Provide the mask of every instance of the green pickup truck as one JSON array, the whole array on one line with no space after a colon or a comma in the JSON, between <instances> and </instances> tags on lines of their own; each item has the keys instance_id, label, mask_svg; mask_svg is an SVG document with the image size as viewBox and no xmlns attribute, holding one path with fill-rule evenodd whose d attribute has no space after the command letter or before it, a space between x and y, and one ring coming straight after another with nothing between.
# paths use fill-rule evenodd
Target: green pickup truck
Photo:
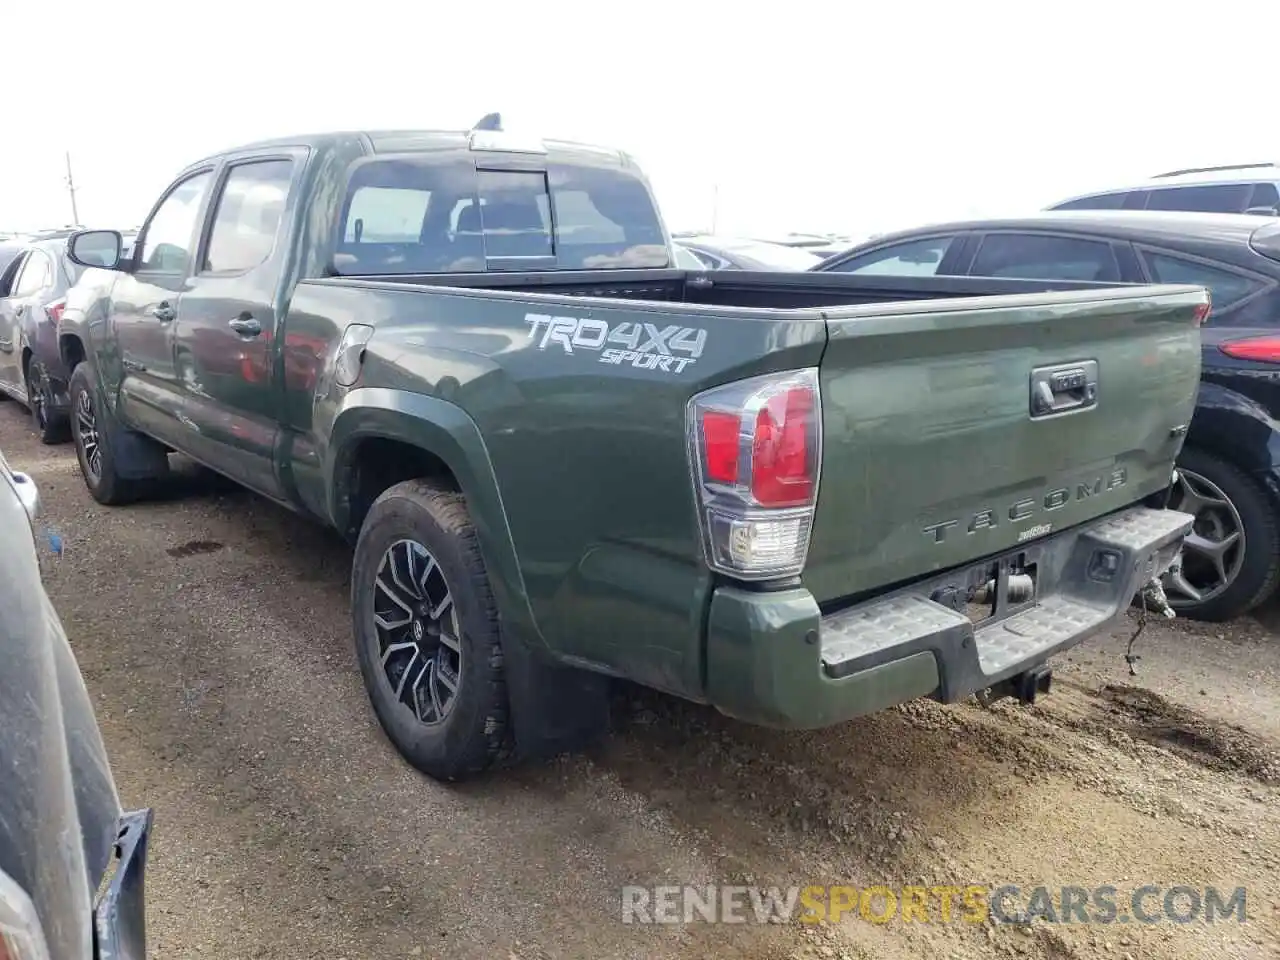
<instances>
[{"instance_id":1,"label":"green pickup truck","mask_svg":"<svg viewBox=\"0 0 1280 960\"><path fill-rule=\"evenodd\" d=\"M293 510L331 525L354 542L351 602L355 648L377 719L409 762L442 780L469 777L505 756L547 756L608 727L609 678L628 678L760 724L801 729L828 725L922 696L949 702L977 693L1032 699L1049 685L1047 659L1111 623L1174 559L1193 518L1162 509L1198 389L1205 290L1186 286L1128 287L1015 280L687 271L673 267L671 242L643 174L619 151L482 130L332 134L256 143L190 165L159 198L128 257L113 231L77 233L69 254L90 269L68 299L58 337L71 377L74 440L87 489L104 505L146 497L177 451Z\"/></svg>"}]
</instances>

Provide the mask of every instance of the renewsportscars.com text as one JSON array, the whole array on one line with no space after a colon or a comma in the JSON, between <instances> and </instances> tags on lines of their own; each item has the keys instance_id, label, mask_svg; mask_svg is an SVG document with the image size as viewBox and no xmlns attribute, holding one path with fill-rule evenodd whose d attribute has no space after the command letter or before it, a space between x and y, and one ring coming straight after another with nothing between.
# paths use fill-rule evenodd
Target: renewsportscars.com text
<instances>
[{"instance_id":1,"label":"renewsportscars.com text","mask_svg":"<svg viewBox=\"0 0 1280 960\"><path fill-rule=\"evenodd\" d=\"M626 886L621 893L621 922L631 924L732 923L833 923L856 919L874 923L1032 923L1141 923L1244 922L1247 918L1246 890L1242 887L1226 890L1210 887L1144 885L1124 891L1114 885L1046 887L994 886L984 885L886 886L818 885L765 888L716 884L699 886Z\"/></svg>"}]
</instances>

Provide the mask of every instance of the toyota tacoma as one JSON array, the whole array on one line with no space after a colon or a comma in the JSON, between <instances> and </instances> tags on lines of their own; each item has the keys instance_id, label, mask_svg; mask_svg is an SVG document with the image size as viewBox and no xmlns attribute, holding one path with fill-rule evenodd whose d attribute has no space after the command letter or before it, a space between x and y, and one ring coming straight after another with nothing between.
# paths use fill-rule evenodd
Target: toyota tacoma
<instances>
[{"instance_id":1,"label":"toyota tacoma","mask_svg":"<svg viewBox=\"0 0 1280 960\"><path fill-rule=\"evenodd\" d=\"M1047 660L1121 617L1139 589L1173 562L1192 517L1162 509L1198 389L1204 288L950 278L686 271L673 265L672 243L644 175L624 152L517 136L489 119L471 131L338 133L257 143L209 157L186 168L158 200L127 256L113 231L83 231L70 239L71 258L92 266L68 298L59 329L60 352L71 373L72 429L84 481L96 501L118 505L147 496L177 452L347 536L354 545L351 604L355 650L377 718L402 755L435 778L473 776L503 756L548 755L607 727L609 678L625 678L782 729L822 727L922 696L949 702L974 694L1031 697L1047 686Z\"/></svg>"}]
</instances>

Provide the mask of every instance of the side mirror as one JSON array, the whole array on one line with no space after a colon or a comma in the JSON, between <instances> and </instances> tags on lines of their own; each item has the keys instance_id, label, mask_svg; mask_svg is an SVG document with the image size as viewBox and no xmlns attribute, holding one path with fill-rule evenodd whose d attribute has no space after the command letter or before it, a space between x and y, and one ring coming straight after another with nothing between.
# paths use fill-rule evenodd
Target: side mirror
<instances>
[{"instance_id":1,"label":"side mirror","mask_svg":"<svg viewBox=\"0 0 1280 960\"><path fill-rule=\"evenodd\" d=\"M1273 206L1258 206L1256 207L1251 207L1245 210L1245 214L1249 215L1273 217L1280 217L1280 208Z\"/></svg>"},{"instance_id":2,"label":"side mirror","mask_svg":"<svg viewBox=\"0 0 1280 960\"><path fill-rule=\"evenodd\" d=\"M67 256L73 262L81 266L114 269L119 267L124 245L121 233L113 230L89 230L75 233L67 241Z\"/></svg>"}]
</instances>

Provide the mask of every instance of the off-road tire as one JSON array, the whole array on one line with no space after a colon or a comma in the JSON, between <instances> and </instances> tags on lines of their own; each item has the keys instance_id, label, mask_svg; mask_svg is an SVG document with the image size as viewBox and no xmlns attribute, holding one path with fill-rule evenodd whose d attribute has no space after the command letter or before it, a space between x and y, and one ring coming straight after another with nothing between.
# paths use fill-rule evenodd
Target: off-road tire
<instances>
[{"instance_id":1,"label":"off-road tire","mask_svg":"<svg viewBox=\"0 0 1280 960\"><path fill-rule=\"evenodd\" d=\"M508 704L499 618L472 520L462 495L423 480L411 480L390 487L375 500L363 524L355 548L352 577L353 640L367 692L380 725L399 752L415 767L439 781L463 781L483 772L509 753ZM379 635L373 623L375 583L383 556L394 542L405 539L415 540L429 551L443 573L458 613L461 659L456 699L444 719L433 725L424 724L396 695L381 664Z\"/></svg>"},{"instance_id":2,"label":"off-road tire","mask_svg":"<svg viewBox=\"0 0 1280 960\"><path fill-rule=\"evenodd\" d=\"M85 485L94 499L103 505L120 505L136 501L149 495L155 488L155 479L126 477L122 475L116 458L125 430L105 407L95 372L90 364L82 362L75 367L69 382L71 432ZM78 414L82 395L87 397L92 406L97 425L97 439L101 466L97 478L89 467Z\"/></svg>"},{"instance_id":3,"label":"off-road tire","mask_svg":"<svg viewBox=\"0 0 1280 960\"><path fill-rule=\"evenodd\" d=\"M1258 482L1227 460L1198 448L1186 447L1178 458L1178 466L1200 475L1218 487L1231 501L1239 514L1245 541L1244 558L1235 580L1221 593L1202 603L1178 606L1179 615L1192 619L1215 622L1229 620L1249 612L1268 598L1280 584L1280 521L1277 516L1277 506Z\"/></svg>"}]
</instances>

